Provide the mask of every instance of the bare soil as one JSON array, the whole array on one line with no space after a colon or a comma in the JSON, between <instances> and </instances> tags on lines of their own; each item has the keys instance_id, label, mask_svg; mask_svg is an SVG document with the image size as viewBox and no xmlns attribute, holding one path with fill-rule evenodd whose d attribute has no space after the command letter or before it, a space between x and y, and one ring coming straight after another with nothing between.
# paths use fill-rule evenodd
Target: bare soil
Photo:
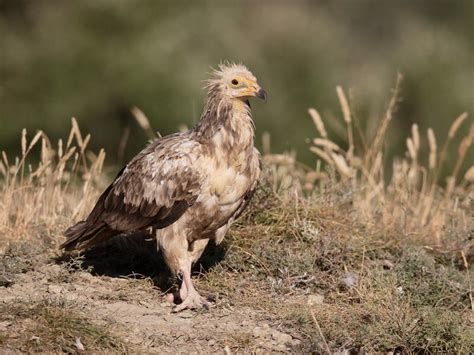
<instances>
[{"instance_id":1,"label":"bare soil","mask_svg":"<svg viewBox=\"0 0 474 355\"><path fill-rule=\"evenodd\" d=\"M163 300L164 292L174 284L158 255L150 248L141 262L122 259L124 254L104 256L106 248L80 257L66 256L57 253L52 257L44 250L40 255L10 255L9 262L19 268L17 273L4 273L5 287L0 287L0 309L5 312L0 317L0 348L1 352L31 351L80 352L84 350L116 350L120 352L199 353L232 352L238 349L254 352L287 352L301 345L303 339L295 333L291 336L285 327L257 307L236 305L221 295L204 293L213 301L213 306L209 309L172 313L172 305ZM72 329L72 333L59 330L64 339L51 341L48 334L43 340L38 317L42 309L60 309L66 317L82 319L86 321L83 328ZM89 325L101 330L98 336L112 338L108 343L102 344L92 337L84 336ZM141 268L145 275L134 272L130 267ZM137 258L132 254L131 259Z\"/></svg>"}]
</instances>

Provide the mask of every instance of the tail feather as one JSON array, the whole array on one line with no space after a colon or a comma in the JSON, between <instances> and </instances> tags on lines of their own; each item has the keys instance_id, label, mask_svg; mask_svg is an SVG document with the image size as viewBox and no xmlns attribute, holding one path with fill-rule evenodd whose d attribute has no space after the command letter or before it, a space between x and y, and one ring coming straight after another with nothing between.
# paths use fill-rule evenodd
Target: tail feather
<instances>
[{"instance_id":1,"label":"tail feather","mask_svg":"<svg viewBox=\"0 0 474 355\"><path fill-rule=\"evenodd\" d=\"M89 248L103 241L118 233L111 229L104 223L92 224L87 221L81 221L66 230L64 234L67 239L60 247L68 251L75 249L81 250Z\"/></svg>"}]
</instances>

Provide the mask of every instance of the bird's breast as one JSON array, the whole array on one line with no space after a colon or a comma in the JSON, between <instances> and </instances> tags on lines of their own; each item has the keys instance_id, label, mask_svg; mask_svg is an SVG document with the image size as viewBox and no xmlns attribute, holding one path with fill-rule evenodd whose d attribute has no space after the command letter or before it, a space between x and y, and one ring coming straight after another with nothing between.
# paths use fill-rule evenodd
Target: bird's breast
<instances>
[{"instance_id":1,"label":"bird's breast","mask_svg":"<svg viewBox=\"0 0 474 355\"><path fill-rule=\"evenodd\" d=\"M228 205L241 199L243 195L247 192L251 184L251 175L246 163L242 162L232 163L213 161L208 165L205 183L203 189L207 195L215 197L216 201L219 205Z\"/></svg>"},{"instance_id":2,"label":"bird's breast","mask_svg":"<svg viewBox=\"0 0 474 355\"><path fill-rule=\"evenodd\" d=\"M232 217L239 207L249 190L254 186L259 174L259 159L252 146L252 150L250 154L244 151L236 152L232 156L226 155L222 152L217 152L213 155L203 157L196 163L200 165L200 169L203 173L203 179L201 187L201 192L192 209L193 212L207 229L212 229L216 226L220 226L224 224Z\"/></svg>"}]
</instances>

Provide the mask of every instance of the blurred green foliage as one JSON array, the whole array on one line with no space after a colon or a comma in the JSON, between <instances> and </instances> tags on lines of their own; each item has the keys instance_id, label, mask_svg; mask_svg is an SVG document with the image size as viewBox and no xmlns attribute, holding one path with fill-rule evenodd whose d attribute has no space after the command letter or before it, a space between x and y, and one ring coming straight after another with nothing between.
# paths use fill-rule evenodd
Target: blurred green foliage
<instances>
[{"instance_id":1,"label":"blurred green foliage","mask_svg":"<svg viewBox=\"0 0 474 355\"><path fill-rule=\"evenodd\" d=\"M135 105L143 110L157 130L164 134L175 132L182 123L191 126L200 118L204 96L202 85L210 66L215 66L222 60L242 62L252 70L269 94L269 102L265 106L256 101L253 105L258 140L263 131L271 132L273 151L296 150L300 159L313 166L315 158L308 150L307 139L317 134L306 110L312 106L319 110L326 122L336 122L342 118L334 87L339 84L351 91L355 110L365 126L382 114L398 71L405 75L399 109L390 130L396 148L393 153L404 154L405 140L412 122L418 122L423 136L429 126L434 128L439 140L444 140L451 121L464 111L474 113L474 40L473 32L474 0L383 1L379 0L313 1L148 1L104 0L72 1L49 0L0 0L0 150L18 151L20 130L25 126L31 133L42 128L53 138L64 137L70 126L70 117L77 117L82 130L91 133L93 146L106 148L109 163L117 163L117 149L123 130L128 126L132 128L125 158L131 157L145 144L146 138L130 116L129 107ZM464 124L460 135L466 132L468 124ZM472 150L467 164L473 164ZM337 135L337 125L333 124L333 133Z\"/></svg>"}]
</instances>

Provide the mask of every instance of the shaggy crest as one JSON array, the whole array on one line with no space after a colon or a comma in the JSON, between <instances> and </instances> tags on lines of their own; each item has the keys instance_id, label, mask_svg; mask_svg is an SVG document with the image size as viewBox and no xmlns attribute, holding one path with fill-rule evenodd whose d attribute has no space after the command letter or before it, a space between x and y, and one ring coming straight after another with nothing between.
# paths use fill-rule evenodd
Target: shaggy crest
<instances>
[{"instance_id":1,"label":"shaggy crest","mask_svg":"<svg viewBox=\"0 0 474 355\"><path fill-rule=\"evenodd\" d=\"M211 78L206 81L207 99L202 116L198 124L196 125L195 130L201 137L209 138L214 134L221 124L228 123L233 114L232 109L232 105L230 101L231 97L228 93L228 86L231 82L233 78L243 78L257 83L256 77L244 65L240 64L226 62L219 64L218 69L213 69L210 74ZM254 130L254 125L249 105L244 107L246 119Z\"/></svg>"},{"instance_id":2,"label":"shaggy crest","mask_svg":"<svg viewBox=\"0 0 474 355\"><path fill-rule=\"evenodd\" d=\"M220 86L225 83L230 81L233 76L242 76L256 81L255 77L250 71L247 67L242 64L233 63L225 62L218 65L218 68L212 68L210 73L211 78L205 81L206 83L205 88L209 92L213 87Z\"/></svg>"}]
</instances>

